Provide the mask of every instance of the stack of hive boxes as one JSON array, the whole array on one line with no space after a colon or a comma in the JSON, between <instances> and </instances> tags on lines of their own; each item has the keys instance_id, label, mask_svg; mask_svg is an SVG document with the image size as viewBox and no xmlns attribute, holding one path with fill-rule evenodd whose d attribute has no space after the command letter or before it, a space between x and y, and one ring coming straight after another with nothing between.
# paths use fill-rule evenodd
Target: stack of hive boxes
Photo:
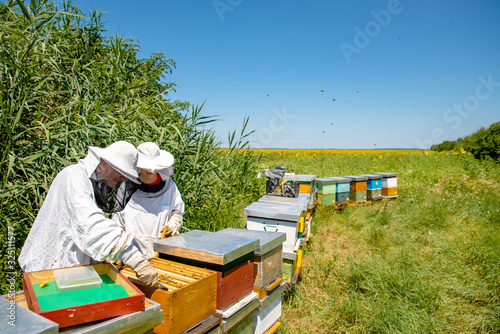
<instances>
[{"instance_id":1,"label":"stack of hive boxes","mask_svg":"<svg viewBox=\"0 0 500 334\"><path fill-rule=\"evenodd\" d=\"M350 180L349 178L341 177L337 177L333 178L337 181L336 192L336 202L339 203L348 203L350 198Z\"/></svg>"},{"instance_id":2,"label":"stack of hive boxes","mask_svg":"<svg viewBox=\"0 0 500 334\"><path fill-rule=\"evenodd\" d=\"M398 174L396 173L378 173L380 174L377 174L382 176L382 198L397 198L398 194L397 189L397 178Z\"/></svg>"},{"instance_id":3,"label":"stack of hive boxes","mask_svg":"<svg viewBox=\"0 0 500 334\"><path fill-rule=\"evenodd\" d=\"M346 176L344 177L350 179L350 203L355 203L366 202L367 196L367 177L363 175L359 175L355 176Z\"/></svg>"},{"instance_id":4,"label":"stack of hive boxes","mask_svg":"<svg viewBox=\"0 0 500 334\"><path fill-rule=\"evenodd\" d=\"M246 228L250 230L272 232L282 232L286 234L286 240L283 244L283 279L287 282L291 282L298 276L302 264L303 246L305 243L305 239L302 235L305 227L305 217L306 213L303 205L296 205L279 203L261 202L254 202L244 209L244 213L247 217L247 223Z\"/></svg>"},{"instance_id":5,"label":"stack of hive boxes","mask_svg":"<svg viewBox=\"0 0 500 334\"><path fill-rule=\"evenodd\" d=\"M254 251L254 270L255 274L254 285L254 292L259 293L259 306L253 313L253 333L263 333L275 326L279 326L278 323L281 317L281 296L286 286L282 276L282 245L286 239L286 234L277 232L253 231L241 229L230 228L215 232L217 233L235 235L243 237L257 238L260 242L260 247Z\"/></svg>"},{"instance_id":6,"label":"stack of hive boxes","mask_svg":"<svg viewBox=\"0 0 500 334\"><path fill-rule=\"evenodd\" d=\"M194 230L180 235L160 240L154 242L154 250L159 253L160 258L175 262L206 269L216 272L217 276L217 286L212 293L215 293L217 310L222 314L222 332L226 333L238 326L248 327L248 323L252 323L252 313L259 305L258 293L253 292L254 278L254 251L260 247L259 239L242 237L233 235ZM186 296L186 299L197 298L196 296ZM179 315L179 319L183 319L189 312L184 315Z\"/></svg>"},{"instance_id":7,"label":"stack of hive boxes","mask_svg":"<svg viewBox=\"0 0 500 334\"><path fill-rule=\"evenodd\" d=\"M315 186L316 200L319 205L332 205L336 203L336 195L337 183L338 183L336 179L332 177L326 177L324 178L320 178L316 179Z\"/></svg>"},{"instance_id":8,"label":"stack of hive boxes","mask_svg":"<svg viewBox=\"0 0 500 334\"><path fill-rule=\"evenodd\" d=\"M372 201L374 200L378 200L382 199L382 176L377 174L366 174L367 180L367 199Z\"/></svg>"}]
</instances>

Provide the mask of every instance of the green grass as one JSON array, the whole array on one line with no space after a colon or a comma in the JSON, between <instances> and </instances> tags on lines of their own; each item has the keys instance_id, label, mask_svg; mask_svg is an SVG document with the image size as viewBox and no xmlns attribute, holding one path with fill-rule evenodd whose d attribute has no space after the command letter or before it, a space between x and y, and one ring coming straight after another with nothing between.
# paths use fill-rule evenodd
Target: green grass
<instances>
[{"instance_id":1,"label":"green grass","mask_svg":"<svg viewBox=\"0 0 500 334\"><path fill-rule=\"evenodd\" d=\"M300 159L288 155L266 154L261 161L263 169L279 164L292 167L288 171L321 176L337 176L378 172L398 172L398 199L378 202L371 205L352 207L337 211L330 207L318 207L313 216L312 238L306 249L304 268L299 282L292 291L284 295L281 333L500 333L500 187L499 183L500 167L491 162L478 161L468 154L439 154L430 152L396 153L381 156L378 152L354 157L354 154L311 156Z\"/></svg>"}]
</instances>

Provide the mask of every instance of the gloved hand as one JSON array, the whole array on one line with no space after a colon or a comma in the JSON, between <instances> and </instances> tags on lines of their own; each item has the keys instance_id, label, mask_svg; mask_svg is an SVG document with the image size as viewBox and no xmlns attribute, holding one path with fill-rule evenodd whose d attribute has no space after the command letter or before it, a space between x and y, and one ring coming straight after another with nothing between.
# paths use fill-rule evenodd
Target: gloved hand
<instances>
[{"instance_id":1,"label":"gloved hand","mask_svg":"<svg viewBox=\"0 0 500 334\"><path fill-rule=\"evenodd\" d=\"M149 262L147 258L141 253L137 251L131 256L127 260L123 260L124 264L135 272L139 280L147 285L156 286L158 282L158 273L157 269L152 266Z\"/></svg>"},{"instance_id":2,"label":"gloved hand","mask_svg":"<svg viewBox=\"0 0 500 334\"><path fill-rule=\"evenodd\" d=\"M158 273L157 269L152 266L148 261L145 265L136 270L136 274L139 280L144 283L148 285L156 287L158 284Z\"/></svg>"},{"instance_id":3,"label":"gloved hand","mask_svg":"<svg viewBox=\"0 0 500 334\"><path fill-rule=\"evenodd\" d=\"M179 215L175 214L169 219L169 220L165 227L166 228L166 232L165 236L172 236L178 234L182 226L183 222L183 217Z\"/></svg>"}]
</instances>

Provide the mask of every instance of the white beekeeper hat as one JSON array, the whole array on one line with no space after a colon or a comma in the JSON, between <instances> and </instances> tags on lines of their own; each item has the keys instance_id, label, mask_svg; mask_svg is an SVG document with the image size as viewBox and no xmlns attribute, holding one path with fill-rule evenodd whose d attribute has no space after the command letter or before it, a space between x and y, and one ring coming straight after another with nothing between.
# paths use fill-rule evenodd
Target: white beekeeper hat
<instances>
[{"instance_id":1,"label":"white beekeeper hat","mask_svg":"<svg viewBox=\"0 0 500 334\"><path fill-rule=\"evenodd\" d=\"M166 151L160 149L156 143L150 142L146 142L139 145L137 148L139 155L137 167L151 172L156 172L160 174L163 180L167 178L173 173L173 167L174 159L173 155Z\"/></svg>"},{"instance_id":2,"label":"white beekeeper hat","mask_svg":"<svg viewBox=\"0 0 500 334\"><path fill-rule=\"evenodd\" d=\"M89 147L89 151L93 153L99 160L103 160L107 163L114 169L132 181L139 184L140 182L136 168L138 160L138 151L133 145L125 141L118 141L103 149L98 147Z\"/></svg>"}]
</instances>

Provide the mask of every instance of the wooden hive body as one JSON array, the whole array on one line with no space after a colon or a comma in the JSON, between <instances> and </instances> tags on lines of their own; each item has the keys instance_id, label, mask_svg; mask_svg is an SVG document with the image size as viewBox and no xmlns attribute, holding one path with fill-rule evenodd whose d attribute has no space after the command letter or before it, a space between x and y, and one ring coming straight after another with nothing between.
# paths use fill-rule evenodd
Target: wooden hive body
<instances>
[{"instance_id":1,"label":"wooden hive body","mask_svg":"<svg viewBox=\"0 0 500 334\"><path fill-rule=\"evenodd\" d=\"M316 195L318 204L323 205L331 205L336 203L336 193L330 194L325 194L317 193Z\"/></svg>"},{"instance_id":2,"label":"wooden hive body","mask_svg":"<svg viewBox=\"0 0 500 334\"><path fill-rule=\"evenodd\" d=\"M149 298L160 304L163 311L163 323L155 328L155 333L181 333L194 326L216 312L217 290L217 273L212 271L166 260L153 258L149 262L158 270L159 276L159 281L168 287L168 290L159 289L145 285L138 281L134 272L128 268L123 269L122 273L126 276Z\"/></svg>"},{"instance_id":3,"label":"wooden hive body","mask_svg":"<svg viewBox=\"0 0 500 334\"><path fill-rule=\"evenodd\" d=\"M259 334L264 333L276 323L280 319L282 312L282 294L285 290L286 284L284 283L264 299L260 300L260 304L258 308L253 312L253 321L254 333Z\"/></svg>"},{"instance_id":4,"label":"wooden hive body","mask_svg":"<svg viewBox=\"0 0 500 334\"><path fill-rule=\"evenodd\" d=\"M100 264L92 265L99 275L107 275L114 283L109 285L121 286L124 288L129 297L113 298L112 292L101 290L97 288L82 290L86 292L87 297L108 294L110 298L102 298L107 300L82 305L70 306L62 308L49 310L45 310L40 307L40 302L42 298L37 295L34 287L44 282L55 285L53 271L55 270L49 270L23 273L23 289L25 293L27 303L30 310L43 316L48 319L58 323L60 328L81 324L144 310L145 306L145 295L131 283L125 276L120 273L111 265L107 263ZM63 301L63 297L67 296L68 292L57 294L57 300Z\"/></svg>"},{"instance_id":5,"label":"wooden hive body","mask_svg":"<svg viewBox=\"0 0 500 334\"><path fill-rule=\"evenodd\" d=\"M253 258L255 249L259 248L259 240L255 238L247 238L234 235L227 235L211 232L195 230L176 236L160 240L154 242L154 249L158 251L161 258L215 271L217 272L217 309L222 310L253 290L254 268Z\"/></svg>"},{"instance_id":6,"label":"wooden hive body","mask_svg":"<svg viewBox=\"0 0 500 334\"><path fill-rule=\"evenodd\" d=\"M367 199L370 200L374 200L381 199L382 193L382 189L380 188L378 189L368 189L367 192Z\"/></svg>"}]
</instances>

